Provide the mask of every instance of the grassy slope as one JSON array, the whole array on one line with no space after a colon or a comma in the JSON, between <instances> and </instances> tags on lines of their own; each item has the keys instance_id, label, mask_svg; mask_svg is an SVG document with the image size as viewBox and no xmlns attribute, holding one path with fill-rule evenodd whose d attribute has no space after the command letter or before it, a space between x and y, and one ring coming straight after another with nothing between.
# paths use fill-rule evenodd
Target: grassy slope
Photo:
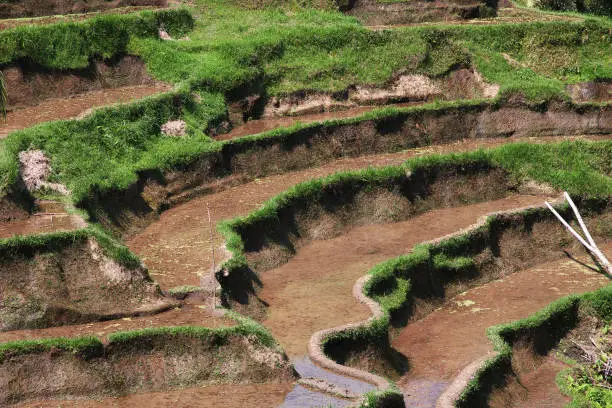
<instances>
[{"instance_id":1,"label":"grassy slope","mask_svg":"<svg viewBox=\"0 0 612 408\"><path fill-rule=\"evenodd\" d=\"M17 172L17 152L30 148L44 149L51 157L54 179L68 185L77 201L97 190L125 187L135 180L135 170L143 168L166 168L215 148L201 130L225 117L227 97L241 89L263 85L269 94L280 94L302 89L336 91L357 83L382 83L399 70L440 76L457 64L473 62L489 80L501 83L503 92L522 92L536 102L561 93L565 82L612 77L609 22L524 24L484 27L416 27L393 31L371 32L355 20L340 13L295 7L290 9L244 10L216 0L199 0L194 9L197 19L189 41L161 41L156 38L156 28L160 21L177 37L183 35L190 26L187 16L146 12L137 15L105 16L82 22L39 27L22 27L1 32L3 63L27 56L45 66L66 68L83 66L93 56L108 56L129 52L143 56L152 75L177 85L175 93L182 101L179 109L171 95L154 97L130 106L103 110L82 121L67 121L45 124L13 134L0 143L0 195L15 179ZM190 137L181 139L162 137L159 128L167 119L181 117L188 121ZM538 62L540 55L532 55L535 45L545 45L555 60ZM502 52L531 68L516 69L503 59ZM203 100L195 102L191 90L199 91Z\"/></svg>"}]
</instances>

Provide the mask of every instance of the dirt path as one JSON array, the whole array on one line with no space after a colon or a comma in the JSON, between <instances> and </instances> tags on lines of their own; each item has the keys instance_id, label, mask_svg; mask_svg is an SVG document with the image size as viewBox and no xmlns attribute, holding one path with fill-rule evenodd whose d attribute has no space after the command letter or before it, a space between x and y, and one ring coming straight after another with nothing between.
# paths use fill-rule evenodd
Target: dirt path
<instances>
[{"instance_id":1,"label":"dirt path","mask_svg":"<svg viewBox=\"0 0 612 408\"><path fill-rule=\"evenodd\" d=\"M512 274L504 278L465 292L453 298L442 307L419 321L409 324L393 342L392 346L409 358L410 371L398 383L404 394L407 407L433 407L437 398L456 375L473 361L491 352L491 344L485 334L487 327L527 317L541 309L553 301L569 294L590 291L611 283L608 278L568 258L541 264L535 267ZM532 406L541 406L538 401L533 401L540 394L543 400L552 399L550 390L554 391L554 370L543 370L540 377L534 376L526 385L532 395ZM602 251L609 253L612 249L612 241L601 245Z\"/></svg>"},{"instance_id":2,"label":"dirt path","mask_svg":"<svg viewBox=\"0 0 612 408\"><path fill-rule=\"evenodd\" d=\"M282 402L285 396L293 386L290 382L280 384L230 384L214 385L163 392L134 394L117 398L104 398L96 400L63 400L34 402L17 405L21 408L55 407L70 408L76 407L85 408L117 407L128 408L165 408L169 407L232 408L254 407L261 408L267 408L278 407Z\"/></svg>"},{"instance_id":3,"label":"dirt path","mask_svg":"<svg viewBox=\"0 0 612 408\"><path fill-rule=\"evenodd\" d=\"M158 93L164 92L171 89L168 85L160 84L153 85L143 85L112 88L80 94L67 98L46 100L38 105L8 112L6 122L0 122L0 139L4 138L11 132L29 127L43 122L70 119L74 118L92 108L119 103L128 102Z\"/></svg>"},{"instance_id":4,"label":"dirt path","mask_svg":"<svg viewBox=\"0 0 612 408\"><path fill-rule=\"evenodd\" d=\"M547 356L531 366L528 371L519 375L520 383L515 382L503 389L502 392L494 391L489 400L491 408L554 408L563 407L571 401L571 398L561 394L556 383L556 377L559 372L569 367L552 356Z\"/></svg>"},{"instance_id":5,"label":"dirt path","mask_svg":"<svg viewBox=\"0 0 612 408\"><path fill-rule=\"evenodd\" d=\"M130 249L140 256L149 269L151 275L164 289L184 285L198 285L202 277L209 273L212 262L212 253L209 237L209 224L206 212L207 202L211 210L216 247L222 245L222 238L216 230L216 223L222 220L244 215L256 209L267 200L294 185L313 178L322 177L341 171L400 164L409 158L429 154L436 154L471 151L480 148L489 148L512 142L521 141L534 143L545 142L556 142L575 138L553 137L512 139L511 138L467 140L450 144L424 147L391 154L383 154L337 160L317 168L267 177L214 194L201 197L162 213L159 220L126 242ZM587 138L591 140L605 138L601 136ZM222 260L217 256L217 264ZM222 251L216 250L218 256Z\"/></svg>"}]
</instances>

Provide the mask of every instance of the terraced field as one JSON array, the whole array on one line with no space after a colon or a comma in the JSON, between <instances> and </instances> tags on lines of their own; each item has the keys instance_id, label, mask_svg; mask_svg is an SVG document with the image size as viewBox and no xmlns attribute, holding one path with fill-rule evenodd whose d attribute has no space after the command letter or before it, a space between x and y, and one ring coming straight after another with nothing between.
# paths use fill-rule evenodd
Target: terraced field
<instances>
[{"instance_id":1,"label":"terraced field","mask_svg":"<svg viewBox=\"0 0 612 408\"><path fill-rule=\"evenodd\" d=\"M199 0L184 2L11 1L0 2L0 106L5 113L0 124L0 406L39 407L153 406L258 407L517 407L606 406L612 403L612 378L606 367L612 357L612 290L609 271L563 228L543 202L547 201L579 230L562 191L570 193L603 254L612 255L612 115L609 103L612 86L612 26L606 2L566 3L567 12L546 9L562 4L449 0L441 1L262 2Z\"/></svg>"}]
</instances>

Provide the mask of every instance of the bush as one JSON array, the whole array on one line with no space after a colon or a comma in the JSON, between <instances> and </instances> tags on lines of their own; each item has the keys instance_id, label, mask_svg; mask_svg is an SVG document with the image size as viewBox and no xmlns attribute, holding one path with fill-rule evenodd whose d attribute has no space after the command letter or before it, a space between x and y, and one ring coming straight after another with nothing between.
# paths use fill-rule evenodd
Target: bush
<instances>
[{"instance_id":1,"label":"bush","mask_svg":"<svg viewBox=\"0 0 612 408\"><path fill-rule=\"evenodd\" d=\"M577 9L576 0L536 0L534 5L539 8L547 10L566 11L576 11Z\"/></svg>"},{"instance_id":2,"label":"bush","mask_svg":"<svg viewBox=\"0 0 612 408\"><path fill-rule=\"evenodd\" d=\"M578 0L577 8L581 11L595 14L608 16L612 16L612 1L608 0Z\"/></svg>"}]
</instances>

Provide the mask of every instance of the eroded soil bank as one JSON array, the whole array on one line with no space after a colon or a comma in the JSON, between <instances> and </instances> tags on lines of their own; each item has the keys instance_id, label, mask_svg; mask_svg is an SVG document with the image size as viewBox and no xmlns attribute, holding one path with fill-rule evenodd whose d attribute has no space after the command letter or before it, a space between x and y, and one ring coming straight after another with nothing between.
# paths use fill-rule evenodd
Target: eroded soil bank
<instances>
[{"instance_id":1,"label":"eroded soil bank","mask_svg":"<svg viewBox=\"0 0 612 408\"><path fill-rule=\"evenodd\" d=\"M158 327L185 326L199 326L213 328L230 327L236 325L235 321L212 313L210 302L198 302L189 300L181 305L153 315L128 317L119 319L88 323L36 329L17 330L0 332L0 342L5 342L38 338L76 337L81 336L94 336L103 339L110 334L121 331Z\"/></svg>"},{"instance_id":2,"label":"eroded soil bank","mask_svg":"<svg viewBox=\"0 0 612 408\"><path fill-rule=\"evenodd\" d=\"M106 10L120 7L133 6L155 6L162 7L167 5L167 0L26 0L18 1L8 0L0 3L0 19L29 17L81 13Z\"/></svg>"},{"instance_id":3,"label":"eroded soil bank","mask_svg":"<svg viewBox=\"0 0 612 408\"><path fill-rule=\"evenodd\" d=\"M221 407L234 408L252 407L275 408L281 405L285 396L293 387L292 383L274 383L270 384L234 384L212 385L201 387L184 389L159 393L140 393L122 397L91 400L63 400L25 403L16 406L22 408L40 408L52 406L64 407L95 408L99 407L142 408L166 408L171 406L182 407L192 407L215 408Z\"/></svg>"},{"instance_id":4,"label":"eroded soil bank","mask_svg":"<svg viewBox=\"0 0 612 408\"><path fill-rule=\"evenodd\" d=\"M443 306L422 319L409 324L392 342L393 347L408 358L409 371L399 382L408 407L434 407L438 397L463 368L492 351L492 346L486 335L486 329L491 326L528 317L553 301L569 294L587 292L609 284L609 278L567 257L559 251L560 260L542 263L457 295ZM543 384L529 382L526 386L542 391L542 400L549 397L547 390L555 390L554 380L551 369L539 379ZM581 262L589 262L582 250L571 250L571 255L579 258ZM599 247L608 254L612 248L609 241ZM541 406L536 403L532 406Z\"/></svg>"},{"instance_id":5,"label":"eroded soil bank","mask_svg":"<svg viewBox=\"0 0 612 408\"><path fill-rule=\"evenodd\" d=\"M170 90L170 86L154 80L147 74L144 62L136 57L128 55L114 60L93 62L86 69L70 70L55 70L24 62L2 67L8 96L8 107L7 120L0 123L0 138L7 136L10 132L48 121L76 118L95 107L117 103L129 102L150 95Z\"/></svg>"},{"instance_id":6,"label":"eroded soil bank","mask_svg":"<svg viewBox=\"0 0 612 408\"><path fill-rule=\"evenodd\" d=\"M266 346L257 335L245 336L243 332L230 330L214 332L203 329L198 332L154 332L138 333L130 337L110 338L108 343L76 353L66 349L34 350L24 353L5 352L0 367L0 401L5 404L40 400L107 397L141 392L168 391L174 389L223 383L232 384L267 383L286 384L295 381L293 370L283 354L274 347Z\"/></svg>"},{"instance_id":7,"label":"eroded soil bank","mask_svg":"<svg viewBox=\"0 0 612 408\"><path fill-rule=\"evenodd\" d=\"M517 136L518 137L593 134L609 134L612 130L612 117L606 107L551 107L545 112L535 112L523 107L502 107L498 109L487 104L477 106L444 108L439 110L416 110L347 123L313 124L304 129L258 138L238 139L224 143L218 151L202 154L192 162L170 171L162 172L154 169L140 172L138 181L125 190L97 194L79 204L87 210L94 220L125 236L133 235L155 220L160 212L179 203L191 200L195 195L210 194L259 177L319 166L339 158L400 151L429 145L451 143L459 140Z\"/></svg>"},{"instance_id":8,"label":"eroded soil bank","mask_svg":"<svg viewBox=\"0 0 612 408\"><path fill-rule=\"evenodd\" d=\"M44 242L31 245L18 243L2 249L0 260L0 275L2 279L0 306L0 331L28 328L40 328L161 312L177 304L175 300L163 297L157 284L151 281L145 269L139 266L125 266L106 255L97 240L82 235L74 237L69 235L61 238L41 238Z\"/></svg>"},{"instance_id":9,"label":"eroded soil bank","mask_svg":"<svg viewBox=\"0 0 612 408\"><path fill-rule=\"evenodd\" d=\"M367 25L391 25L443 21L452 21L470 19L482 17L488 17L495 14L495 10L486 6L490 3L466 0L444 1L388 1L366 0L350 0L345 7L345 12L357 18Z\"/></svg>"}]
</instances>

